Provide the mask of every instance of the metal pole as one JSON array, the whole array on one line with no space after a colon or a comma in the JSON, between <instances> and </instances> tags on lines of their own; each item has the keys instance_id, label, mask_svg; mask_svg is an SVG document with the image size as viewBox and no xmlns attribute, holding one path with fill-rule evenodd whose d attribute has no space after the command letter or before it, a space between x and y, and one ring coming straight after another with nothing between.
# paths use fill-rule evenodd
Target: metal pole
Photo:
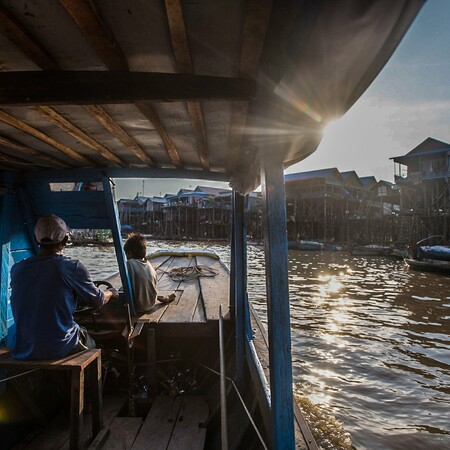
<instances>
[{"instance_id":1,"label":"metal pole","mask_svg":"<svg viewBox=\"0 0 450 450\"><path fill-rule=\"evenodd\" d=\"M222 305L219 305L219 339L220 361L220 390L221 412L221 434L222 450L228 450L228 441L227 418L226 391L226 384L225 363L223 339L223 324L222 309Z\"/></svg>"}]
</instances>

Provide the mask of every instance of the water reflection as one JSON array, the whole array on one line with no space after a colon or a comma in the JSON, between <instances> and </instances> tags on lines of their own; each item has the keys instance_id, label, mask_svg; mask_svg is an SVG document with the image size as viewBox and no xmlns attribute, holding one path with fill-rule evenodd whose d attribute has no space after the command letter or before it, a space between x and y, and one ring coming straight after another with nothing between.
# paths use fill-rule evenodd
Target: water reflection
<instances>
[{"instance_id":1,"label":"water reflection","mask_svg":"<svg viewBox=\"0 0 450 450\"><path fill-rule=\"evenodd\" d=\"M386 258L366 257L352 257L343 253L322 253L290 251L289 264L293 370L296 395L306 415L310 417L323 448L352 448L346 430L350 432L353 445L358 449L450 449L450 277L411 271L400 261ZM252 302L265 322L266 314L263 251L258 247L248 247L249 290ZM117 271L112 261L112 250L73 250L75 256L83 254L83 260L97 271L96 276ZM211 247L229 264L229 246L195 242L191 247L202 249ZM150 242L149 250L174 247L172 242Z\"/></svg>"}]
</instances>

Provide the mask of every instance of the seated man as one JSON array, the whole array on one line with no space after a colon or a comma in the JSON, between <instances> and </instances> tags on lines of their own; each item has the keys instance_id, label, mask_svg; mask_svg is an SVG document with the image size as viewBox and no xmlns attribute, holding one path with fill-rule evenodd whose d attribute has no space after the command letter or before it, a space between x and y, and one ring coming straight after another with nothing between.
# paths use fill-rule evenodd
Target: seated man
<instances>
[{"instance_id":1,"label":"seated man","mask_svg":"<svg viewBox=\"0 0 450 450\"><path fill-rule=\"evenodd\" d=\"M35 238L41 248L38 255L22 260L13 266L11 272L11 306L16 327L16 335L12 355L16 359L56 359L83 350L95 348L95 343L86 330L75 322L73 315L76 309L78 297L97 309L113 298L118 298L118 292L114 289L102 292L93 284L85 267L80 261L71 259L62 255L68 239L68 229L64 221L56 215L39 218L35 228Z\"/></svg>"},{"instance_id":2,"label":"seated man","mask_svg":"<svg viewBox=\"0 0 450 450\"><path fill-rule=\"evenodd\" d=\"M124 249L127 257L127 265L131 284L133 292L133 296L137 313L143 313L149 311L154 306L156 298L163 303L169 303L175 299L175 293L168 296L157 296L157 292L156 288L157 280L156 272L150 262L146 260L146 250L147 242L144 236L140 234L133 234L127 240L124 245Z\"/></svg>"}]
</instances>

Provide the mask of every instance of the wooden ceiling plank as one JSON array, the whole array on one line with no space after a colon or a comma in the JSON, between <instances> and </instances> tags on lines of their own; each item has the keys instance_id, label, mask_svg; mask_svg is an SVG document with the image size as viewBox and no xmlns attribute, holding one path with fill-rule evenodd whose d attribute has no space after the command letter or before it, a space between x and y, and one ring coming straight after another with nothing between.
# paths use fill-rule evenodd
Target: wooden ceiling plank
<instances>
[{"instance_id":1,"label":"wooden ceiling plank","mask_svg":"<svg viewBox=\"0 0 450 450\"><path fill-rule=\"evenodd\" d=\"M72 123L61 115L55 110L49 107L43 106L31 108L64 131L77 139L85 145L96 151L107 160L122 167L127 166L124 162L105 147L93 139Z\"/></svg>"},{"instance_id":2,"label":"wooden ceiling plank","mask_svg":"<svg viewBox=\"0 0 450 450\"><path fill-rule=\"evenodd\" d=\"M7 164L11 164L15 167L22 169L25 168L31 170L38 170L39 167L46 168L54 168L54 166L47 163L41 162L32 162L16 157L4 153L0 151L0 161Z\"/></svg>"},{"instance_id":3,"label":"wooden ceiling plank","mask_svg":"<svg viewBox=\"0 0 450 450\"><path fill-rule=\"evenodd\" d=\"M155 166L155 164L151 157L140 148L136 143L116 121L107 113L105 109L97 105L85 105L84 108L88 112L106 128L109 132L123 143L128 149L131 152L142 161L151 166Z\"/></svg>"},{"instance_id":4,"label":"wooden ceiling plank","mask_svg":"<svg viewBox=\"0 0 450 450\"><path fill-rule=\"evenodd\" d=\"M75 71L74 71L21 71L17 72L0 72L0 104L4 106L55 105L71 105L132 103L146 101L184 101L201 99L216 100L247 100L256 97L256 83L253 79L220 77L189 74L148 73L138 72Z\"/></svg>"},{"instance_id":5,"label":"wooden ceiling plank","mask_svg":"<svg viewBox=\"0 0 450 450\"><path fill-rule=\"evenodd\" d=\"M6 10L4 6L0 4L0 31L39 67L45 70L55 70L59 68L57 64L50 56L43 47L38 44L36 39Z\"/></svg>"},{"instance_id":6,"label":"wooden ceiling plank","mask_svg":"<svg viewBox=\"0 0 450 450\"><path fill-rule=\"evenodd\" d=\"M0 170L5 171L13 172L17 172L19 171L16 167L7 165L8 164L1 164L0 166Z\"/></svg>"},{"instance_id":7,"label":"wooden ceiling plank","mask_svg":"<svg viewBox=\"0 0 450 450\"><path fill-rule=\"evenodd\" d=\"M186 30L183 12L181 2L178 0L165 0L166 11L173 49L178 71L184 73L194 73L194 71L187 33Z\"/></svg>"},{"instance_id":8,"label":"wooden ceiling plank","mask_svg":"<svg viewBox=\"0 0 450 450\"><path fill-rule=\"evenodd\" d=\"M22 144L7 138L3 136L0 136L0 145L7 147L15 151L23 154L28 156L32 156L46 162L51 164L52 166L63 167L70 167L70 165L61 161L60 161L52 156L40 151L34 149Z\"/></svg>"},{"instance_id":9,"label":"wooden ceiling plank","mask_svg":"<svg viewBox=\"0 0 450 450\"><path fill-rule=\"evenodd\" d=\"M71 0L60 0L61 3L72 17L77 25L83 32L90 43L109 70L116 70L125 71L129 70L128 64L118 45L111 36L106 25L97 11L92 8L92 3L87 0L81 0L74 2ZM118 124L113 124L109 119L105 119L108 115L105 110L101 111L97 108L91 108L91 113L114 135L120 139L138 158L154 166L154 163L150 157L130 138ZM146 116L160 135L170 159L173 164L174 158L177 162L176 168L182 165L176 148L162 124L156 113L152 109L153 113ZM113 48L108 47L111 42L115 42ZM149 118L153 116L153 120Z\"/></svg>"},{"instance_id":10,"label":"wooden ceiling plank","mask_svg":"<svg viewBox=\"0 0 450 450\"><path fill-rule=\"evenodd\" d=\"M202 108L200 102L187 102L187 107L190 118L192 123L197 144L197 150L201 164L204 170L209 170L209 162L207 142L206 133L203 120L203 115Z\"/></svg>"},{"instance_id":11,"label":"wooden ceiling plank","mask_svg":"<svg viewBox=\"0 0 450 450\"><path fill-rule=\"evenodd\" d=\"M182 161L180 157L177 149L170 137L163 126L158 117L152 106L148 103L139 102L135 104L136 106L141 112L153 125L160 135L162 139L171 162L175 167L180 169L184 167Z\"/></svg>"},{"instance_id":12,"label":"wooden ceiling plank","mask_svg":"<svg viewBox=\"0 0 450 450\"><path fill-rule=\"evenodd\" d=\"M49 54L46 49L39 45L38 40L33 37L1 4L0 7L0 31L7 37L39 67L44 71L61 69ZM66 154L72 154L73 150L59 143L59 150ZM89 161L80 154L80 158L71 155L72 158L78 160ZM103 157L105 153L103 149L95 148ZM118 158L107 149L107 153L118 159ZM120 67L128 69L127 65ZM105 158L111 160L110 156ZM49 144L54 146L54 144Z\"/></svg>"},{"instance_id":13,"label":"wooden ceiling plank","mask_svg":"<svg viewBox=\"0 0 450 450\"><path fill-rule=\"evenodd\" d=\"M233 102L231 119L230 124L229 144L228 148L227 171L231 171L236 166L240 152L243 138L243 134L249 109L249 102Z\"/></svg>"},{"instance_id":14,"label":"wooden ceiling plank","mask_svg":"<svg viewBox=\"0 0 450 450\"><path fill-rule=\"evenodd\" d=\"M182 73L189 73L193 74L194 70L182 7L180 0L165 0L166 12L173 49L178 71ZM200 102L188 102L187 107L189 116L192 123L197 145L197 151L202 168L208 171L209 167L209 159L206 132L204 124L202 108Z\"/></svg>"},{"instance_id":15,"label":"wooden ceiling plank","mask_svg":"<svg viewBox=\"0 0 450 450\"><path fill-rule=\"evenodd\" d=\"M111 33L108 33L108 29L105 25L103 20L97 9L94 9L95 4L89 0L60 0L60 2L75 22L78 27L83 33L90 44L94 49L105 65L109 70L116 71L129 71L128 63L118 44L115 40Z\"/></svg>"},{"instance_id":16,"label":"wooden ceiling plank","mask_svg":"<svg viewBox=\"0 0 450 450\"><path fill-rule=\"evenodd\" d=\"M18 119L3 111L0 111L0 120L5 123L25 133L30 135L55 148L66 155L75 160L83 164L94 165L89 159L73 150L69 147L59 142L35 128Z\"/></svg>"},{"instance_id":17,"label":"wooden ceiling plank","mask_svg":"<svg viewBox=\"0 0 450 450\"><path fill-rule=\"evenodd\" d=\"M24 165L33 164L29 162L19 158L11 156L12 155L5 154L0 151L0 161L3 162L16 164L20 165Z\"/></svg>"},{"instance_id":18,"label":"wooden ceiling plank","mask_svg":"<svg viewBox=\"0 0 450 450\"><path fill-rule=\"evenodd\" d=\"M239 65L239 76L248 77L254 76L261 57L272 10L273 0L247 0L245 3L245 12L241 50ZM249 108L249 102L244 102L238 101L233 103L227 162L227 171L230 172L234 169L238 161Z\"/></svg>"}]
</instances>

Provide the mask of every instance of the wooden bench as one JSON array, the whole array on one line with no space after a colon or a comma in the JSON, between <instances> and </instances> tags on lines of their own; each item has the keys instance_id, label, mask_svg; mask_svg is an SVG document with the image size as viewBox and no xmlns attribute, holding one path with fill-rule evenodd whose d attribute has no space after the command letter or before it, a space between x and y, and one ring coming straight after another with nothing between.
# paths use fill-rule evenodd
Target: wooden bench
<instances>
[{"instance_id":1,"label":"wooden bench","mask_svg":"<svg viewBox=\"0 0 450 450\"><path fill-rule=\"evenodd\" d=\"M0 348L0 368L28 371L36 369L49 370L63 370L71 372L71 396L70 419L70 450L78 450L84 447L81 437L83 424L84 402L84 389L85 369L89 367L91 375L91 381L92 421L93 439L102 431L103 425L102 406L101 383L101 350L88 350L71 355L60 359L52 360L43 360L33 361L12 359L10 349Z\"/></svg>"}]
</instances>

